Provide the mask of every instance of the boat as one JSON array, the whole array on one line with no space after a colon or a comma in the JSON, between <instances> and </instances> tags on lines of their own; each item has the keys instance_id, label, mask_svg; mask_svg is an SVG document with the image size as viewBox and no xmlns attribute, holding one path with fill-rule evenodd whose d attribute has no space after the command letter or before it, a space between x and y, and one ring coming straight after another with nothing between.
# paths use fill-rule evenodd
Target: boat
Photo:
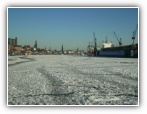
<instances>
[{"instance_id":1,"label":"boat","mask_svg":"<svg viewBox=\"0 0 147 114\"><path fill-rule=\"evenodd\" d=\"M136 44L122 46L112 47L103 48L97 52L97 56L101 56L114 57L119 57L134 58L138 58L138 43Z\"/></svg>"},{"instance_id":2,"label":"boat","mask_svg":"<svg viewBox=\"0 0 147 114\"><path fill-rule=\"evenodd\" d=\"M106 41L102 43L102 48L100 48L100 43L98 47L96 40L95 35L94 33L94 42L92 43L89 42L89 44L87 48L87 55L90 56L98 56L103 57L101 56L105 57L103 56L108 57L119 57L134 58L138 58L138 43L135 44L134 42L135 36L132 37L133 41L133 43L129 45L122 45L122 44L121 40L118 40L119 44L119 46L115 46L111 43L113 42L109 42L108 43L107 38L106 36ZM116 36L115 32L114 33Z\"/></svg>"}]
</instances>

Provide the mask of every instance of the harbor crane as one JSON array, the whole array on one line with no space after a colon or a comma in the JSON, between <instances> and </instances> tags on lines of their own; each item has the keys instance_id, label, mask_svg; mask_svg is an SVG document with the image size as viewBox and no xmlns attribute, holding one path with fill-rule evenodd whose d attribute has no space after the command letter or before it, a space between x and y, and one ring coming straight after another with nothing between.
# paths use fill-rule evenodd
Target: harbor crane
<instances>
[{"instance_id":1,"label":"harbor crane","mask_svg":"<svg viewBox=\"0 0 147 114\"><path fill-rule=\"evenodd\" d=\"M114 34L117 40L118 40L119 46L122 46L122 42L120 37L120 41L118 38L115 32L113 31Z\"/></svg>"},{"instance_id":2,"label":"harbor crane","mask_svg":"<svg viewBox=\"0 0 147 114\"><path fill-rule=\"evenodd\" d=\"M97 56L97 43L94 31L93 33L94 37L94 56Z\"/></svg>"},{"instance_id":3,"label":"harbor crane","mask_svg":"<svg viewBox=\"0 0 147 114\"><path fill-rule=\"evenodd\" d=\"M134 43L134 42L138 28L138 24L137 23L135 30L134 29L132 39L133 41L133 45Z\"/></svg>"},{"instance_id":4,"label":"harbor crane","mask_svg":"<svg viewBox=\"0 0 147 114\"><path fill-rule=\"evenodd\" d=\"M98 51L97 46L97 40L95 36L95 33L93 31L94 40L91 44L89 41L89 44L87 48L88 51L91 57L94 53L94 56L97 56L97 49Z\"/></svg>"},{"instance_id":5,"label":"harbor crane","mask_svg":"<svg viewBox=\"0 0 147 114\"><path fill-rule=\"evenodd\" d=\"M97 43L94 31L93 33L94 37L94 48L97 48Z\"/></svg>"}]
</instances>

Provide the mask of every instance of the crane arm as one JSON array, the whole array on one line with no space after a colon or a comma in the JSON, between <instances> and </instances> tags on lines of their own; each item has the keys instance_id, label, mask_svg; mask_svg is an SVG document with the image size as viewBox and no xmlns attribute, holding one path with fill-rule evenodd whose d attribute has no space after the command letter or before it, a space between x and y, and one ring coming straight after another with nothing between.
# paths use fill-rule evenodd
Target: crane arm
<instances>
[{"instance_id":1,"label":"crane arm","mask_svg":"<svg viewBox=\"0 0 147 114\"><path fill-rule=\"evenodd\" d=\"M118 41L119 42L120 42L115 32L113 30L113 32L115 36Z\"/></svg>"},{"instance_id":2,"label":"crane arm","mask_svg":"<svg viewBox=\"0 0 147 114\"><path fill-rule=\"evenodd\" d=\"M137 23L136 28L133 32L133 37L135 37L138 29L138 25Z\"/></svg>"},{"instance_id":3,"label":"crane arm","mask_svg":"<svg viewBox=\"0 0 147 114\"><path fill-rule=\"evenodd\" d=\"M122 44L121 37L120 40L118 38L115 32L113 31L114 34L118 41L120 47Z\"/></svg>"}]
</instances>

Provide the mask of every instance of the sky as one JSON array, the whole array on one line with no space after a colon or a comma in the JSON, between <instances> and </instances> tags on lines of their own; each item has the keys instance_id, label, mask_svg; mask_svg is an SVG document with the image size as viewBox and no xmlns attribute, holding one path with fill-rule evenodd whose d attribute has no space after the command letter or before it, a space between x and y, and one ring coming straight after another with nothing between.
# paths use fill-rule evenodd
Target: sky
<instances>
[{"instance_id":1,"label":"sky","mask_svg":"<svg viewBox=\"0 0 147 114\"><path fill-rule=\"evenodd\" d=\"M86 51L89 42L93 43L94 39L93 33L94 31L97 42L101 47L102 41L106 41L107 36L108 41L113 43L116 47L118 45L118 41L113 33L114 30L117 35L117 37L122 39L123 45L127 45L132 44L132 35L134 30L135 30L138 23L138 8L97 8L99 7L91 8L80 8L76 7L66 8L34 8L15 8L9 7L8 10L8 18L7 16L8 22L8 38L13 38L18 37L18 45L29 45L32 47L34 46L36 39L39 48L43 48L61 50L62 45L63 43L64 50L73 49L71 50L77 49ZM136 35L135 43L138 43L138 31Z\"/></svg>"}]
</instances>

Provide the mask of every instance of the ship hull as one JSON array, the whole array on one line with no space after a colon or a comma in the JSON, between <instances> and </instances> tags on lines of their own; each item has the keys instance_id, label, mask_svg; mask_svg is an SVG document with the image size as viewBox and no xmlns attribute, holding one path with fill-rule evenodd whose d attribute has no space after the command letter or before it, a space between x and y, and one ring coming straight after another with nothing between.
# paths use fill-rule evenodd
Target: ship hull
<instances>
[{"instance_id":1,"label":"ship hull","mask_svg":"<svg viewBox=\"0 0 147 114\"><path fill-rule=\"evenodd\" d=\"M95 56L99 56L112 57L119 57L134 58L138 58L138 44L134 45L130 45L117 47L106 48L100 49L102 50L97 51L97 55Z\"/></svg>"}]
</instances>

